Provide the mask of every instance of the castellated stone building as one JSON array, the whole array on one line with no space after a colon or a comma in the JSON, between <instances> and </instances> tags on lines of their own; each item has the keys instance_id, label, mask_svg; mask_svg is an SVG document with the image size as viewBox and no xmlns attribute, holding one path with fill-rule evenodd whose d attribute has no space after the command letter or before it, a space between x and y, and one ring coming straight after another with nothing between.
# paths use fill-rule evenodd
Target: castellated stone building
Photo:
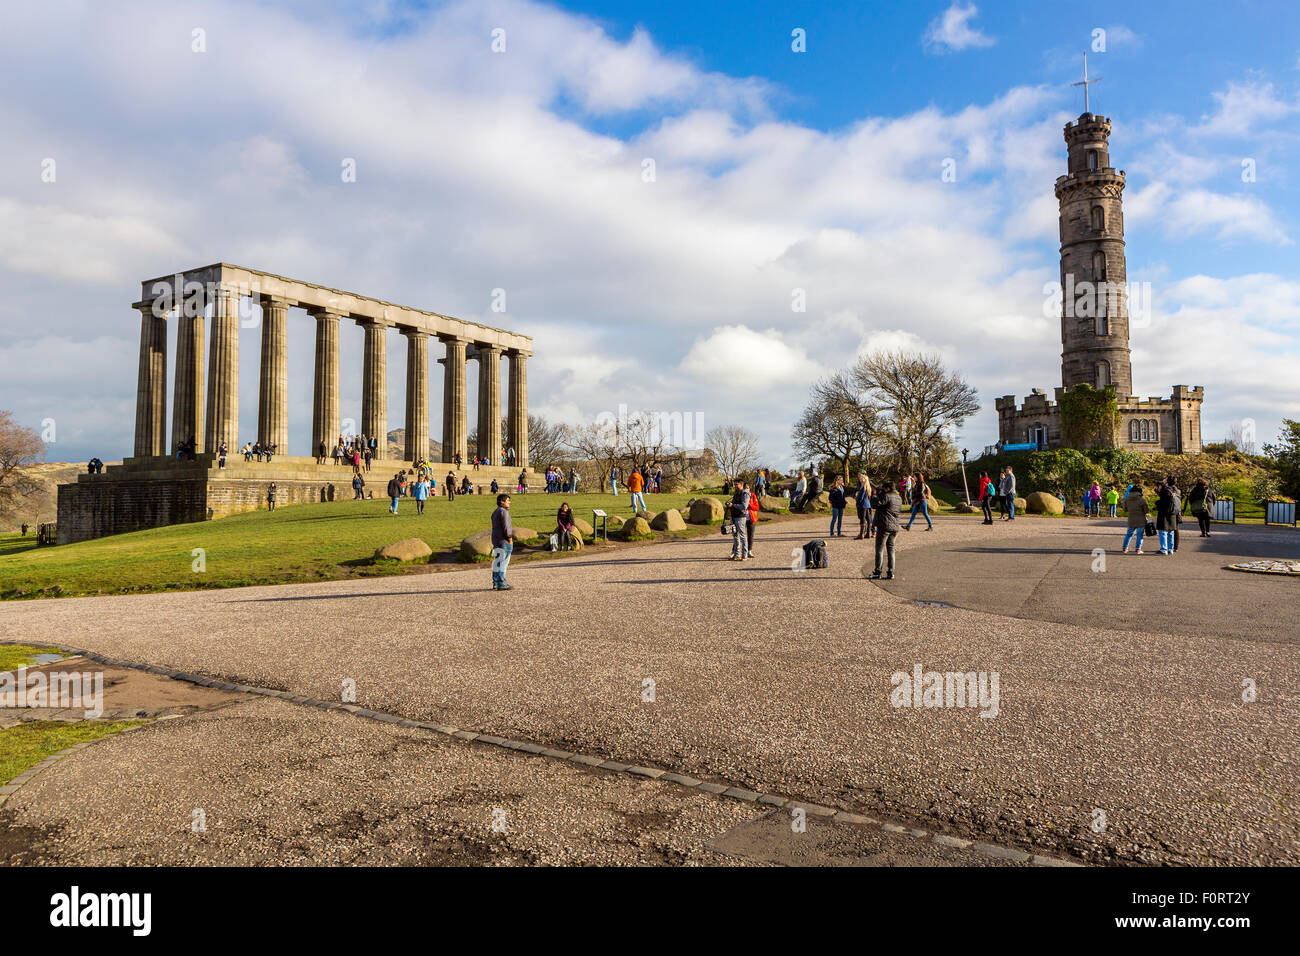
<instances>
[{"instance_id":1,"label":"castellated stone building","mask_svg":"<svg viewBox=\"0 0 1300 956\"><path fill-rule=\"evenodd\" d=\"M1111 166L1109 155L1110 119L1086 112L1063 130L1068 149L1067 174L1056 179L1055 192L1059 202L1062 360L1062 382L1052 402L1037 388L1018 406L1014 394L996 398L1000 442L1011 445L1030 443L1042 448L1069 447L1061 426L1059 403L1061 395L1083 382L1097 388L1115 385L1121 419L1115 446L1141 452L1198 453L1201 449L1202 387L1174 386L1170 398L1139 398L1133 395L1129 341L1130 325L1122 202L1125 174ZM1149 303L1145 303L1141 312L1149 318Z\"/></svg>"}]
</instances>

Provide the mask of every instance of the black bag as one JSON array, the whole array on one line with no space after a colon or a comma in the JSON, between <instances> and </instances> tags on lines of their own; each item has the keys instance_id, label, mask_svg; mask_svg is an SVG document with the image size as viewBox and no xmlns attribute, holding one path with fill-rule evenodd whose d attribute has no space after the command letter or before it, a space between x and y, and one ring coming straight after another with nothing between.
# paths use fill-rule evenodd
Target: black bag
<instances>
[{"instance_id":1,"label":"black bag","mask_svg":"<svg viewBox=\"0 0 1300 956\"><path fill-rule=\"evenodd\" d=\"M1158 532L1155 522L1151 521L1148 521L1144 530L1144 536L1149 537L1156 537Z\"/></svg>"},{"instance_id":2,"label":"black bag","mask_svg":"<svg viewBox=\"0 0 1300 956\"><path fill-rule=\"evenodd\" d=\"M803 546L805 568L824 569L828 567L828 557L825 540L818 539L809 542Z\"/></svg>"}]
</instances>

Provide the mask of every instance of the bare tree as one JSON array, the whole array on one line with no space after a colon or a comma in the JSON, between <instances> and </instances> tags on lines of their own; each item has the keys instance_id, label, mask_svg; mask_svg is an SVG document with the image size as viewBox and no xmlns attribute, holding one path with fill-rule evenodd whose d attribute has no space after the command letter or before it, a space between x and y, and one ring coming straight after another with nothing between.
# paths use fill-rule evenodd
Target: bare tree
<instances>
[{"instance_id":1,"label":"bare tree","mask_svg":"<svg viewBox=\"0 0 1300 956\"><path fill-rule=\"evenodd\" d=\"M19 498L35 494L41 490L41 484L23 471L25 467L41 461L44 456L44 445L38 433L16 422L10 412L0 410L0 513L8 513L17 506Z\"/></svg>"},{"instance_id":2,"label":"bare tree","mask_svg":"<svg viewBox=\"0 0 1300 956\"><path fill-rule=\"evenodd\" d=\"M590 461L598 473L600 486L602 490L613 467L622 460L623 441L619 421L610 419L596 421L577 426L570 426L565 429L565 445L575 458Z\"/></svg>"},{"instance_id":3,"label":"bare tree","mask_svg":"<svg viewBox=\"0 0 1300 956\"><path fill-rule=\"evenodd\" d=\"M757 461L759 452L757 435L741 426L720 426L712 429L705 436L706 445L713 453L718 464L718 468L725 477L733 480Z\"/></svg>"},{"instance_id":4,"label":"bare tree","mask_svg":"<svg viewBox=\"0 0 1300 956\"><path fill-rule=\"evenodd\" d=\"M948 432L979 411L980 407L975 390L958 375L948 370L937 355L903 351L889 351L863 356L849 371L849 378L856 390L866 395L885 421L890 451L898 466L906 470L941 471L951 466L954 446Z\"/></svg>"},{"instance_id":5,"label":"bare tree","mask_svg":"<svg viewBox=\"0 0 1300 956\"><path fill-rule=\"evenodd\" d=\"M854 458L868 458L878 437L879 425L877 411L858 395L849 376L841 371L814 384L809 403L796 421L792 431L793 446L796 454L811 459L822 457L834 459L840 466L840 473L847 477Z\"/></svg>"}]
</instances>

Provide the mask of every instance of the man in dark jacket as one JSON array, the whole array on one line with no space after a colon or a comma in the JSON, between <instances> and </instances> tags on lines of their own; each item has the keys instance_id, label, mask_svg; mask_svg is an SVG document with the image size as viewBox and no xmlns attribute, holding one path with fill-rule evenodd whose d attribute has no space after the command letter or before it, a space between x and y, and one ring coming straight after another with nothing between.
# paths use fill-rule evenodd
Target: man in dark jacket
<instances>
[{"instance_id":1,"label":"man in dark jacket","mask_svg":"<svg viewBox=\"0 0 1300 956\"><path fill-rule=\"evenodd\" d=\"M1172 555L1177 549L1177 528L1180 518L1182 503L1181 491L1177 488L1175 477L1171 475L1157 488L1157 512L1156 523L1160 546L1159 554Z\"/></svg>"},{"instance_id":2,"label":"man in dark jacket","mask_svg":"<svg viewBox=\"0 0 1300 956\"><path fill-rule=\"evenodd\" d=\"M506 582L506 572L513 549L513 530L510 512L511 500L509 494L497 494L497 507L493 512L491 518L491 540L493 548L492 577L492 586L494 590L509 590L513 587Z\"/></svg>"},{"instance_id":3,"label":"man in dark jacket","mask_svg":"<svg viewBox=\"0 0 1300 956\"><path fill-rule=\"evenodd\" d=\"M901 526L901 518L902 500L896 490L896 482L886 481L880 485L875 501L873 522L876 532L875 559L875 568L870 578L879 580L882 576L882 565L886 552L888 556L887 573L883 576L887 580L892 580L895 575L895 540Z\"/></svg>"},{"instance_id":4,"label":"man in dark jacket","mask_svg":"<svg viewBox=\"0 0 1300 956\"><path fill-rule=\"evenodd\" d=\"M363 491L365 483L360 474L355 474L352 480L352 486L354 490L354 500L360 500L364 499L364 495Z\"/></svg>"},{"instance_id":5,"label":"man in dark jacket","mask_svg":"<svg viewBox=\"0 0 1300 956\"><path fill-rule=\"evenodd\" d=\"M390 498L390 513L397 515L399 501L402 494L402 487L400 473L394 475L387 484L387 493Z\"/></svg>"}]
</instances>

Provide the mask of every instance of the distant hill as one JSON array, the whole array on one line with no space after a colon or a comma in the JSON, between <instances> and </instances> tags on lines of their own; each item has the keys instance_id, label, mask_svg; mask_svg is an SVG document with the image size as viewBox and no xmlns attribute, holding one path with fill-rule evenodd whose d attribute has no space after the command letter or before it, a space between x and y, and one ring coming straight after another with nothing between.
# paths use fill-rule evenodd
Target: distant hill
<instances>
[{"instance_id":1,"label":"distant hill","mask_svg":"<svg viewBox=\"0 0 1300 956\"><path fill-rule=\"evenodd\" d=\"M405 428L390 430L387 434L387 447L386 458L400 460L405 457ZM434 461L441 461L441 443L430 437L429 441L430 449L430 459Z\"/></svg>"},{"instance_id":2,"label":"distant hill","mask_svg":"<svg viewBox=\"0 0 1300 956\"><path fill-rule=\"evenodd\" d=\"M39 483L40 489L35 493L24 498L7 513L0 513L0 527L7 529L17 529L24 521L34 526L42 522L55 521L57 516L57 488L59 484L75 481L77 476L85 470L85 463L45 462L24 467L21 471Z\"/></svg>"}]
</instances>

